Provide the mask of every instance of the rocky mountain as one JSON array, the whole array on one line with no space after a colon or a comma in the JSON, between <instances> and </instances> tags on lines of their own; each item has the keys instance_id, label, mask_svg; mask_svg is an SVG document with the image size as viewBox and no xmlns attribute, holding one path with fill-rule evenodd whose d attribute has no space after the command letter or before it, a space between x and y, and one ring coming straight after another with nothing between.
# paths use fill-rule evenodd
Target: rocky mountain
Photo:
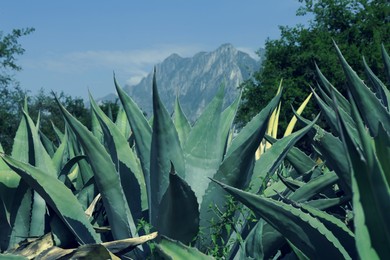
<instances>
[{"instance_id":1,"label":"rocky mountain","mask_svg":"<svg viewBox=\"0 0 390 260\"><path fill-rule=\"evenodd\" d=\"M161 98L170 113L173 109L174 101L177 95L181 103L184 112L190 121L195 121L205 107L216 93L218 88L221 84L225 84L225 97L224 104L226 106L232 102L238 94L238 86L254 72L259 69L260 61L252 58L246 53L238 50L231 44L224 44L214 51L210 52L202 52L198 53L192 57L184 58L176 54L172 54L161 63L156 66L157 75L156 73L157 84ZM147 77L143 78L137 85L129 86L125 86L125 90L149 116L152 114L152 72Z\"/></svg>"}]
</instances>

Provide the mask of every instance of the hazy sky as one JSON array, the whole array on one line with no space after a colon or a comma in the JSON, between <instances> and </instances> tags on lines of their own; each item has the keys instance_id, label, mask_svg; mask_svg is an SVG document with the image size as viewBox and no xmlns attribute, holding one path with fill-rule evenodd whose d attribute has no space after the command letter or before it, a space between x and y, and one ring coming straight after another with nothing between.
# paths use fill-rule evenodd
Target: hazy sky
<instances>
[{"instance_id":1,"label":"hazy sky","mask_svg":"<svg viewBox=\"0 0 390 260\"><path fill-rule=\"evenodd\" d=\"M154 65L160 62L174 52L186 58L200 51L212 51L224 43L231 43L236 47L253 55L258 48L263 46L267 37L274 39L279 36L279 25L295 25L306 21L307 17L296 17L295 13L300 4L297 0L203 0L191 1L179 0L97 1L81 0L55 1L44 0L30 1L11 0L2 2L0 8L0 30L7 34L14 28L34 27L37 31L20 39L20 43L26 50L25 55L18 57L18 63L23 67L23 71L16 73L16 78L24 89L29 89L33 95L39 89L62 91L70 95L87 98L89 89L96 99L114 91L112 76L114 70L119 83L123 86L126 83L134 83L151 71Z\"/></svg>"}]
</instances>

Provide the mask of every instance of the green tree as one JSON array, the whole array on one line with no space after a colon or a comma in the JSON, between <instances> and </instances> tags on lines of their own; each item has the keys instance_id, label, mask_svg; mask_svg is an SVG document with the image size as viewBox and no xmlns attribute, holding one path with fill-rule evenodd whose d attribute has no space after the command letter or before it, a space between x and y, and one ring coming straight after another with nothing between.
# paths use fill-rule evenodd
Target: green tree
<instances>
[{"instance_id":1,"label":"green tree","mask_svg":"<svg viewBox=\"0 0 390 260\"><path fill-rule=\"evenodd\" d=\"M10 153L12 146L14 137L21 118L22 107L24 100L28 93L20 87L18 82L15 79L14 73L23 69L17 63L17 56L21 55L26 51L18 42L20 37L27 35L33 32L34 28L28 28L24 29L14 29L10 34L5 34L0 30L0 141L6 153ZM55 141L55 134L52 127L52 123L60 129L64 129L64 121L56 103L55 103L53 94L46 94L42 89L34 96L28 98L28 102L29 112L33 119L37 120L39 113L40 119L40 129L50 140ZM72 97L62 92L56 95L67 109L86 126L90 126L90 112L85 106L83 99L76 97Z\"/></svg>"},{"instance_id":2,"label":"green tree","mask_svg":"<svg viewBox=\"0 0 390 260\"><path fill-rule=\"evenodd\" d=\"M16 62L17 56L22 55L25 51L18 42L19 38L33 32L34 28L27 28L23 29L14 29L11 33L5 34L0 30L0 140L6 152L10 151L13 140L18 124L18 118L20 118L20 108L26 93L20 87L18 83L15 79L13 73L21 70L21 68Z\"/></svg>"},{"instance_id":3,"label":"green tree","mask_svg":"<svg viewBox=\"0 0 390 260\"><path fill-rule=\"evenodd\" d=\"M310 15L312 18L307 26L299 25L294 27L280 26L281 37L275 40L267 39L265 46L265 59L261 69L255 73L252 79L248 80L242 84L243 92L243 100L238 113L238 122L243 123L248 121L263 108L275 93L281 79L283 79L284 92L282 100L281 121L281 127L284 128L292 116L291 106L297 108L311 90L309 86L316 87L315 62L320 67L322 71L331 82L343 92L345 88L345 80L333 46L332 39L336 42L351 65L359 74L363 76L362 55L366 57L368 63L376 74L384 80L383 65L381 58L380 47L382 43L389 49L388 38L390 34L390 5L388 0L378 0L374 1L364 0L298 0L303 4L297 11L297 15ZM307 108L305 116L309 117L317 111L312 102Z\"/></svg>"},{"instance_id":4,"label":"green tree","mask_svg":"<svg viewBox=\"0 0 390 260\"><path fill-rule=\"evenodd\" d=\"M64 93L65 92L47 94L43 89L40 89L37 94L29 99L28 106L30 116L35 120L37 120L39 114L40 122L40 128L41 132L45 134L51 141L55 142L57 141L55 133L53 127L53 125L62 131L64 130L64 121L61 113L55 100L55 96L57 97L66 109L82 123L89 128L91 124L90 119L90 111L85 106L84 100L79 97L73 97Z\"/></svg>"}]
</instances>

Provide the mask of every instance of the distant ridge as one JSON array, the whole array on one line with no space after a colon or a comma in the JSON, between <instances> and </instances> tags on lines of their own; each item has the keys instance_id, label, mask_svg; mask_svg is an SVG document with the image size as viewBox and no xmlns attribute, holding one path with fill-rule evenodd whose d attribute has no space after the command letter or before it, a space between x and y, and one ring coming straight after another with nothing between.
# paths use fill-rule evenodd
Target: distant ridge
<instances>
[{"instance_id":1,"label":"distant ridge","mask_svg":"<svg viewBox=\"0 0 390 260\"><path fill-rule=\"evenodd\" d=\"M250 77L252 73L258 70L262 60L255 60L248 54L238 50L231 44L224 44L212 52L199 52L192 57L186 58L181 57L177 54L173 54L168 57L161 63L156 65L156 78L160 96L169 112L172 112L176 95L178 95L184 112L190 121L195 121L214 95L221 84L225 84L225 98L224 102L225 106L233 101L238 94L238 87L242 82ZM150 73L137 84L132 86L127 85L123 88L149 116L152 114L152 73ZM113 100L113 96L109 97L105 97Z\"/></svg>"}]
</instances>

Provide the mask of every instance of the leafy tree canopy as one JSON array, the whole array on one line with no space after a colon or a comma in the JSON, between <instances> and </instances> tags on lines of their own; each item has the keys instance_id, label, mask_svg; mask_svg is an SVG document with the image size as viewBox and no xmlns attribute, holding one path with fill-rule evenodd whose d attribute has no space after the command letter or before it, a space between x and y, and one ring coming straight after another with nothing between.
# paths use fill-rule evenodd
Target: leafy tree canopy
<instances>
[{"instance_id":1,"label":"leafy tree canopy","mask_svg":"<svg viewBox=\"0 0 390 260\"><path fill-rule=\"evenodd\" d=\"M2 87L7 86L14 81L11 73L14 71L20 71L21 67L16 64L16 55L21 55L26 51L22 47L18 42L18 39L23 36L27 35L31 33L36 29L32 28L26 28L24 29L14 29L10 34L5 34L0 30L0 86Z\"/></svg>"},{"instance_id":2,"label":"leafy tree canopy","mask_svg":"<svg viewBox=\"0 0 390 260\"><path fill-rule=\"evenodd\" d=\"M281 79L283 79L284 92L282 100L281 120L280 125L284 129L292 115L291 106L297 108L311 90L309 86L316 87L315 62L328 79L343 92L345 88L345 80L333 46L332 39L336 42L350 64L359 74L363 75L362 55L364 56L374 72L384 80L383 66L380 49L382 42L389 50L390 20L390 1L386 0L369 1L365 0L298 0L303 4L297 11L297 15L308 15L312 17L308 26L298 25L294 27L280 26L281 37L275 40L267 39L265 46L265 58L262 68L254 74L252 79L248 80L242 84L243 92L243 101L238 113L238 122L243 123L248 121L263 108L274 95ZM310 118L317 110L311 101L304 114Z\"/></svg>"},{"instance_id":3,"label":"leafy tree canopy","mask_svg":"<svg viewBox=\"0 0 390 260\"><path fill-rule=\"evenodd\" d=\"M34 28L26 28L24 29L14 29L11 33L5 34L0 30L0 141L6 153L10 153L12 148L13 140L21 118L21 113L24 100L27 95L27 91L23 90L15 79L14 73L21 70L21 66L17 64L17 56L24 54L25 50L18 41L20 37L25 36L33 32ZM41 89L35 96L28 98L29 113L35 121L38 117L38 113L40 118L40 128L51 140L55 140L54 132L52 127L52 123L62 130L64 126L61 114L54 100L54 96L46 93ZM66 108L85 125L90 126L90 119L89 111L85 106L83 99L72 97L61 92L57 96Z\"/></svg>"}]
</instances>

